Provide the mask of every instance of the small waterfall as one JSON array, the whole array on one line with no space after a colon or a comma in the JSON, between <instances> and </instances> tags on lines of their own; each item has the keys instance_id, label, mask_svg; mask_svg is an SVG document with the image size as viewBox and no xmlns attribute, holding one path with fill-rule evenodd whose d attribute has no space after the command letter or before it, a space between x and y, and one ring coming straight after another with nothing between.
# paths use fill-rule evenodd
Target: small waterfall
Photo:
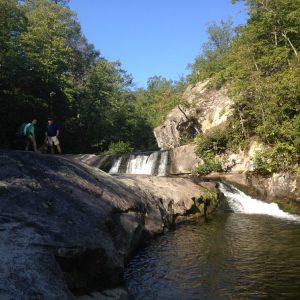
<instances>
[{"instance_id":1,"label":"small waterfall","mask_svg":"<svg viewBox=\"0 0 300 300\"><path fill-rule=\"evenodd\" d=\"M149 153L130 154L132 155L122 156L114 160L113 164L109 172L113 174L118 173L137 174L150 175L167 176L168 154L167 150L163 152L157 151Z\"/></svg>"},{"instance_id":2,"label":"small waterfall","mask_svg":"<svg viewBox=\"0 0 300 300\"><path fill-rule=\"evenodd\" d=\"M143 154L136 155L131 155L127 164L127 166L126 173L131 174L140 174L153 175L156 163L159 153L160 152L154 152L149 155Z\"/></svg>"},{"instance_id":3,"label":"small waterfall","mask_svg":"<svg viewBox=\"0 0 300 300\"><path fill-rule=\"evenodd\" d=\"M114 174L114 173L118 173L119 171L120 166L123 158L121 157L123 156L119 157L115 159L111 168L109 171L109 173Z\"/></svg>"},{"instance_id":4,"label":"small waterfall","mask_svg":"<svg viewBox=\"0 0 300 300\"><path fill-rule=\"evenodd\" d=\"M161 156L159 165L158 170L158 174L156 175L161 176L166 176L167 172L168 160L168 151L163 151L165 152L161 152Z\"/></svg>"},{"instance_id":5,"label":"small waterfall","mask_svg":"<svg viewBox=\"0 0 300 300\"><path fill-rule=\"evenodd\" d=\"M271 216L300 222L300 217L298 216L287 213L281 210L276 203L268 203L252 198L236 188L230 185L219 183L219 189L225 196L231 209L236 213L253 214L263 214Z\"/></svg>"}]
</instances>

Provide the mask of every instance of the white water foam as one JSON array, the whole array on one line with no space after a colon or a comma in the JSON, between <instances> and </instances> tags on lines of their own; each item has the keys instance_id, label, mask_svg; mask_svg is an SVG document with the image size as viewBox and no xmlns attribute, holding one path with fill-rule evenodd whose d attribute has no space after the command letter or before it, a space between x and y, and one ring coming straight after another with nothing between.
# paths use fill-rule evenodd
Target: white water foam
<instances>
[{"instance_id":1,"label":"white water foam","mask_svg":"<svg viewBox=\"0 0 300 300\"><path fill-rule=\"evenodd\" d=\"M122 157L120 157L114 161L113 165L109 171L109 173L110 173L114 174L119 172L119 169L122 161Z\"/></svg>"},{"instance_id":2,"label":"white water foam","mask_svg":"<svg viewBox=\"0 0 300 300\"><path fill-rule=\"evenodd\" d=\"M149 155L145 154L133 155L130 156L128 164L127 163L126 173L131 174L138 174L153 175L154 173L156 162L159 154L158 150L157 152L154 152Z\"/></svg>"},{"instance_id":3,"label":"white water foam","mask_svg":"<svg viewBox=\"0 0 300 300\"><path fill-rule=\"evenodd\" d=\"M159 176L166 176L167 174L168 155L168 151L158 152L160 151L154 151L156 152L149 153L133 154L128 158L122 156L114 160L113 164L109 172L113 174L120 173L120 165L125 163L125 160L122 164L122 159L126 160L126 167L125 174L136 174L151 175L155 175L156 167L158 167L157 174ZM160 160L158 160L160 156Z\"/></svg>"},{"instance_id":4,"label":"white water foam","mask_svg":"<svg viewBox=\"0 0 300 300\"><path fill-rule=\"evenodd\" d=\"M219 189L225 196L231 209L236 213L255 214L263 214L268 215L279 218L287 219L300 222L300 217L292 214L287 213L281 210L276 203L267 203L257 199L252 198L236 188L230 185L226 185L222 183L219 183Z\"/></svg>"},{"instance_id":5,"label":"white water foam","mask_svg":"<svg viewBox=\"0 0 300 300\"><path fill-rule=\"evenodd\" d=\"M167 172L168 158L168 151L163 151L165 152L161 152L161 157L158 170L158 176L166 176Z\"/></svg>"}]
</instances>

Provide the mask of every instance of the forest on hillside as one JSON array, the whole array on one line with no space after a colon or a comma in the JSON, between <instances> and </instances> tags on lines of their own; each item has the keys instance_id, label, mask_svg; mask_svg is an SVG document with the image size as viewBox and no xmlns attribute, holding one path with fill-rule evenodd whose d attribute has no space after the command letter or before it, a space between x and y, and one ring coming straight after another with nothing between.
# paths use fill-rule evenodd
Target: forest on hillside
<instances>
[{"instance_id":1,"label":"forest on hillside","mask_svg":"<svg viewBox=\"0 0 300 300\"><path fill-rule=\"evenodd\" d=\"M42 139L47 117L52 116L61 126L63 147L65 152L78 153L112 153L148 149L154 149L156 145L152 129L162 123L165 116L173 107L182 101L181 95L188 85L210 78L212 87L217 88L227 85L230 97L234 100L234 114L230 121L230 125L226 132L214 132L209 136L198 136L198 154L207 157L208 162L214 155L226 150L247 146L247 141L253 137L257 138L267 146L256 159L262 173L296 170L299 162L300 146L300 38L300 0L242 0L248 9L249 17L246 24L234 29L230 20L213 23L208 26L208 41L203 46L200 53L190 65L191 75L176 82L157 76L149 78L147 88L135 89L132 76L125 71L119 61L113 62L109 61L84 37L75 14L69 9L67 0L0 0L0 99L1 103L0 118L0 148L14 148L15 132L22 122L29 121L34 117L38 119L38 138Z\"/></svg>"},{"instance_id":2,"label":"forest on hillside","mask_svg":"<svg viewBox=\"0 0 300 300\"><path fill-rule=\"evenodd\" d=\"M61 127L61 138L63 146L65 152L101 152L108 149L109 145L123 141L123 147L138 149L154 147L154 138L149 124L136 108L135 94L131 92L132 78L122 67L120 61L111 62L104 58L85 38L75 15L68 7L68 1L34 0L0 0L0 97L1 101L0 120L0 147L10 148L14 147L15 132L23 122L30 122L33 118L37 118L37 138L42 142L48 117L53 117Z\"/></svg>"}]
</instances>

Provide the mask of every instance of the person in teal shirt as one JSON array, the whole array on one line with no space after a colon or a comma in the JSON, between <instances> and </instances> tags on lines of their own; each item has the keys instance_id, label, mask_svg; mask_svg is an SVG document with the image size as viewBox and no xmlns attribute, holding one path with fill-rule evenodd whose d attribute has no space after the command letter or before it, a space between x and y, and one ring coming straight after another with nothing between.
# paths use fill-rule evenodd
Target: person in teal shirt
<instances>
[{"instance_id":1,"label":"person in teal shirt","mask_svg":"<svg viewBox=\"0 0 300 300\"><path fill-rule=\"evenodd\" d=\"M31 122L26 124L24 128L24 134L27 138L26 141L25 150L28 151L29 149L30 144L32 144L33 148L34 151L37 152L37 147L35 135L35 126L37 122L37 119L34 118Z\"/></svg>"}]
</instances>

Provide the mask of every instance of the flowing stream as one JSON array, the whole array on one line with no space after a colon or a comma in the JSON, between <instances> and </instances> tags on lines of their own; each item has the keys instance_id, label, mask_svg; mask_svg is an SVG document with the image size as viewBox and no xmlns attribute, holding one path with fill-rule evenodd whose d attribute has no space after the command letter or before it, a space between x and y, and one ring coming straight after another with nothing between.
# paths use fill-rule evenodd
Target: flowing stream
<instances>
[{"instance_id":1,"label":"flowing stream","mask_svg":"<svg viewBox=\"0 0 300 300\"><path fill-rule=\"evenodd\" d=\"M144 249L140 250L129 263L124 278L129 291L133 294L134 299L300 299L300 217L281 211L275 203L268 204L250 197L233 187L220 183L220 189L226 197L226 201L220 207L217 213L207 222L201 220L192 224L182 225L150 242Z\"/></svg>"}]
</instances>

